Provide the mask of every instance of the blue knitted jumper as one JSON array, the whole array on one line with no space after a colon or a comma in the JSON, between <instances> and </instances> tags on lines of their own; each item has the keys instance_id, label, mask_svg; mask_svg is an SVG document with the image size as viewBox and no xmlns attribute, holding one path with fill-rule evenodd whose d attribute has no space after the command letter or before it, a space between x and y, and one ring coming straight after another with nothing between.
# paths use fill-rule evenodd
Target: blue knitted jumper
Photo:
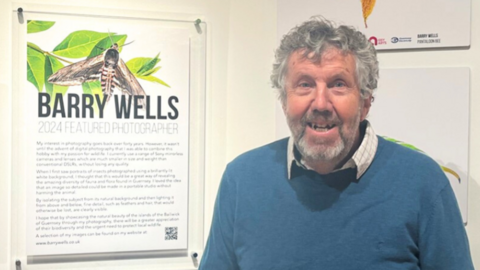
<instances>
[{"instance_id":1,"label":"blue knitted jumper","mask_svg":"<svg viewBox=\"0 0 480 270\"><path fill-rule=\"evenodd\" d=\"M378 270L469 270L473 268L466 234L455 197L446 176L435 162L425 155L387 141L379 137L378 147L374 160L364 175L356 181L356 169L349 169L324 175L292 165L292 179L287 179L287 138L243 154L229 164L224 174L217 197L210 235L200 266L202 270L232 270L236 269L261 270L273 269Z\"/></svg>"}]
</instances>

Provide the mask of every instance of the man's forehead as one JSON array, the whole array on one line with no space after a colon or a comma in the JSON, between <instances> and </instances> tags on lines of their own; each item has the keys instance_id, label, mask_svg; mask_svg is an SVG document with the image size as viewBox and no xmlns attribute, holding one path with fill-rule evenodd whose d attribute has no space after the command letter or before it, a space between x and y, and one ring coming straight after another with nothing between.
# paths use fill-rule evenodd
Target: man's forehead
<instances>
[{"instance_id":1,"label":"man's forehead","mask_svg":"<svg viewBox=\"0 0 480 270\"><path fill-rule=\"evenodd\" d=\"M290 57L288 62L286 70L288 74L291 68L293 68L299 64L307 62L319 66L326 62L335 62L335 66L343 66L349 72L355 73L356 67L356 59L353 54L341 50L334 47L323 50L319 56L317 53L311 51L307 52L306 49L299 49L291 53Z\"/></svg>"}]
</instances>

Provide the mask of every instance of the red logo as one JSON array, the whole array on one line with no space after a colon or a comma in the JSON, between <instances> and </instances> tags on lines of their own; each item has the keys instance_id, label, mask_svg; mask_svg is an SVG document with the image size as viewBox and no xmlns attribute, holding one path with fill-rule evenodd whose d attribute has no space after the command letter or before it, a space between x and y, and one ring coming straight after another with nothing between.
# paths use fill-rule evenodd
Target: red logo
<instances>
[{"instance_id":1,"label":"red logo","mask_svg":"<svg viewBox=\"0 0 480 270\"><path fill-rule=\"evenodd\" d=\"M378 38L374 36L373 36L369 38L369 40L372 44L376 46L379 45L386 45L387 43L385 39L383 38Z\"/></svg>"}]
</instances>

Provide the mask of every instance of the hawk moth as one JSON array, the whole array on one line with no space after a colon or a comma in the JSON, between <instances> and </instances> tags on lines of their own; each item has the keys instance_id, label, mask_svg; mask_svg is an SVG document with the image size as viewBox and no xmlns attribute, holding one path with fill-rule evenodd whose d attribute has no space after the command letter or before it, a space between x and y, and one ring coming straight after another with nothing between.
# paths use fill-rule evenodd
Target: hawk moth
<instances>
[{"instance_id":1,"label":"hawk moth","mask_svg":"<svg viewBox=\"0 0 480 270\"><path fill-rule=\"evenodd\" d=\"M115 88L119 88L123 94L146 96L146 94L141 85L130 71L122 59L120 58L118 49L119 47L117 43L114 43L105 53L67 66L62 68L48 78L48 82L56 85L69 86L80 85L85 82L90 82L100 80L103 94L109 102Z\"/></svg>"}]
</instances>

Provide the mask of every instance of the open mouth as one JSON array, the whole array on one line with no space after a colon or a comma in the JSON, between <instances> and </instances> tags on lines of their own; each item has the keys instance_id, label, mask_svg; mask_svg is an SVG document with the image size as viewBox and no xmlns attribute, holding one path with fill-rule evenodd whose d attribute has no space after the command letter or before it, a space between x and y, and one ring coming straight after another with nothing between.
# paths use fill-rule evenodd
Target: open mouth
<instances>
[{"instance_id":1,"label":"open mouth","mask_svg":"<svg viewBox=\"0 0 480 270\"><path fill-rule=\"evenodd\" d=\"M309 123L311 122L307 123L308 126L316 131L321 132L326 132L335 127L336 125L333 124L329 125L320 125L313 123Z\"/></svg>"}]
</instances>

